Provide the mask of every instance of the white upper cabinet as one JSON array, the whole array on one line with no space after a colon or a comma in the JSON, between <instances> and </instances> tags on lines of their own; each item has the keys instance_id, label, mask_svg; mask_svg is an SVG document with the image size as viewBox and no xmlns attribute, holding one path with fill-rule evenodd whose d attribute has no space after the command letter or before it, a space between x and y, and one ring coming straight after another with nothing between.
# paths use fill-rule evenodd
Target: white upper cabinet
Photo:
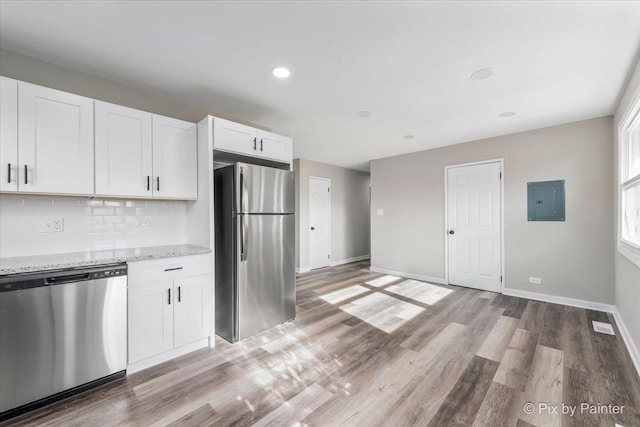
<instances>
[{"instance_id":1,"label":"white upper cabinet","mask_svg":"<svg viewBox=\"0 0 640 427\"><path fill-rule=\"evenodd\" d=\"M218 118L213 118L213 147L216 150L281 162L290 164L292 161L292 139L290 138L261 130L245 125Z\"/></svg>"},{"instance_id":2,"label":"white upper cabinet","mask_svg":"<svg viewBox=\"0 0 640 427\"><path fill-rule=\"evenodd\" d=\"M151 185L152 173L152 114L150 113L99 101L95 101L95 175L96 195L115 196L149 197L153 194Z\"/></svg>"},{"instance_id":3,"label":"white upper cabinet","mask_svg":"<svg viewBox=\"0 0 640 427\"><path fill-rule=\"evenodd\" d=\"M197 198L197 124L191 123L92 99L0 76L0 192L121 197L147 197L190 200Z\"/></svg>"},{"instance_id":4,"label":"white upper cabinet","mask_svg":"<svg viewBox=\"0 0 640 427\"><path fill-rule=\"evenodd\" d=\"M292 158L292 139L284 136L261 130L257 130L257 150L259 151L259 155L265 158L280 161L285 161L290 163L290 159Z\"/></svg>"},{"instance_id":5,"label":"white upper cabinet","mask_svg":"<svg viewBox=\"0 0 640 427\"><path fill-rule=\"evenodd\" d=\"M248 126L223 119L214 118L214 148L220 150L253 156L257 147L257 129Z\"/></svg>"},{"instance_id":6,"label":"white upper cabinet","mask_svg":"<svg viewBox=\"0 0 640 427\"><path fill-rule=\"evenodd\" d=\"M152 184L154 197L182 199L197 199L197 124L161 116L153 115L153 177Z\"/></svg>"},{"instance_id":7,"label":"white upper cabinet","mask_svg":"<svg viewBox=\"0 0 640 427\"><path fill-rule=\"evenodd\" d=\"M19 81L18 88L18 156L20 172L19 191L36 193L94 195L94 155L93 100L80 96Z\"/></svg>"},{"instance_id":8,"label":"white upper cabinet","mask_svg":"<svg viewBox=\"0 0 640 427\"><path fill-rule=\"evenodd\" d=\"M0 191L14 192L18 190L18 120L17 116L18 100L18 82L12 79L0 76Z\"/></svg>"}]
</instances>

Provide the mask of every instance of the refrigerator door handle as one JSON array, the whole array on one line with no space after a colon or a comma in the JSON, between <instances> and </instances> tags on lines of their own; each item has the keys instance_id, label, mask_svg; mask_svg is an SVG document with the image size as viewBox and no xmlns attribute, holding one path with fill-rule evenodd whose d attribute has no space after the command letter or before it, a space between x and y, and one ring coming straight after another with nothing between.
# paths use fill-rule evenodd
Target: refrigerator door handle
<instances>
[{"instance_id":1,"label":"refrigerator door handle","mask_svg":"<svg viewBox=\"0 0 640 427\"><path fill-rule=\"evenodd\" d=\"M243 169L244 168L240 167L239 189L239 211L240 213L244 213L243 206L243 192L244 178Z\"/></svg>"},{"instance_id":2,"label":"refrigerator door handle","mask_svg":"<svg viewBox=\"0 0 640 427\"><path fill-rule=\"evenodd\" d=\"M247 259L246 244L246 236L245 225L246 215L241 215L241 217L240 222L241 220L240 229L240 234L241 256L241 261L246 261Z\"/></svg>"}]
</instances>

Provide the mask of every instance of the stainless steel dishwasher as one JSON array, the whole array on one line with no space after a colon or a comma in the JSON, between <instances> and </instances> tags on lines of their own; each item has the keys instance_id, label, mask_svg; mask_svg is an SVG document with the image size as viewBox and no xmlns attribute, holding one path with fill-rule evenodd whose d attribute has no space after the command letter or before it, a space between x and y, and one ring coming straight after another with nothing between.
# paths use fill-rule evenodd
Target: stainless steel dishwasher
<instances>
[{"instance_id":1,"label":"stainless steel dishwasher","mask_svg":"<svg viewBox=\"0 0 640 427\"><path fill-rule=\"evenodd\" d=\"M127 325L127 264L110 264L112 265L6 276L0 277L0 421L124 375L126 367Z\"/></svg>"}]
</instances>

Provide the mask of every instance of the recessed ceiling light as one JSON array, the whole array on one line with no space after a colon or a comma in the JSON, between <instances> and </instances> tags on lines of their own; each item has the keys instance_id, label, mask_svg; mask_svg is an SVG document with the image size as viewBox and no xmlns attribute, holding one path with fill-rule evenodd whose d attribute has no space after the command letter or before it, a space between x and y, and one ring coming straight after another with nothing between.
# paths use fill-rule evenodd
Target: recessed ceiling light
<instances>
[{"instance_id":1,"label":"recessed ceiling light","mask_svg":"<svg viewBox=\"0 0 640 427\"><path fill-rule=\"evenodd\" d=\"M475 80L480 80L485 79L493 75L493 70L490 68L484 68L476 71L471 75L471 78Z\"/></svg>"},{"instance_id":2,"label":"recessed ceiling light","mask_svg":"<svg viewBox=\"0 0 640 427\"><path fill-rule=\"evenodd\" d=\"M406 135L405 134L403 138L406 139L413 139L414 137L414 135L410 134Z\"/></svg>"},{"instance_id":3,"label":"recessed ceiling light","mask_svg":"<svg viewBox=\"0 0 640 427\"><path fill-rule=\"evenodd\" d=\"M370 112L368 111L360 111L356 113L356 116L361 118L365 118L370 116Z\"/></svg>"},{"instance_id":4,"label":"recessed ceiling light","mask_svg":"<svg viewBox=\"0 0 640 427\"><path fill-rule=\"evenodd\" d=\"M512 117L512 116L516 115L516 112L512 111L507 111L502 113L501 113L497 116L504 118Z\"/></svg>"},{"instance_id":5,"label":"recessed ceiling light","mask_svg":"<svg viewBox=\"0 0 640 427\"><path fill-rule=\"evenodd\" d=\"M290 70L286 68L282 67L277 67L272 70L272 74L277 77L280 78L286 78L290 76Z\"/></svg>"}]
</instances>

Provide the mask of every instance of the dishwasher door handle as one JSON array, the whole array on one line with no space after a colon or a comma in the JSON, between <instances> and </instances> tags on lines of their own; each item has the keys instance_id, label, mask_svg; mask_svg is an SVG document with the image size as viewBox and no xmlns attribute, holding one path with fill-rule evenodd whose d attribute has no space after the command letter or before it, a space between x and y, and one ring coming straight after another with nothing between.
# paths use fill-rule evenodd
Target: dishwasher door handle
<instances>
[{"instance_id":1,"label":"dishwasher door handle","mask_svg":"<svg viewBox=\"0 0 640 427\"><path fill-rule=\"evenodd\" d=\"M91 273L83 273L85 274L68 275L57 277L50 277L45 279L45 284L50 285L66 283L84 281L88 281L91 277Z\"/></svg>"}]
</instances>

